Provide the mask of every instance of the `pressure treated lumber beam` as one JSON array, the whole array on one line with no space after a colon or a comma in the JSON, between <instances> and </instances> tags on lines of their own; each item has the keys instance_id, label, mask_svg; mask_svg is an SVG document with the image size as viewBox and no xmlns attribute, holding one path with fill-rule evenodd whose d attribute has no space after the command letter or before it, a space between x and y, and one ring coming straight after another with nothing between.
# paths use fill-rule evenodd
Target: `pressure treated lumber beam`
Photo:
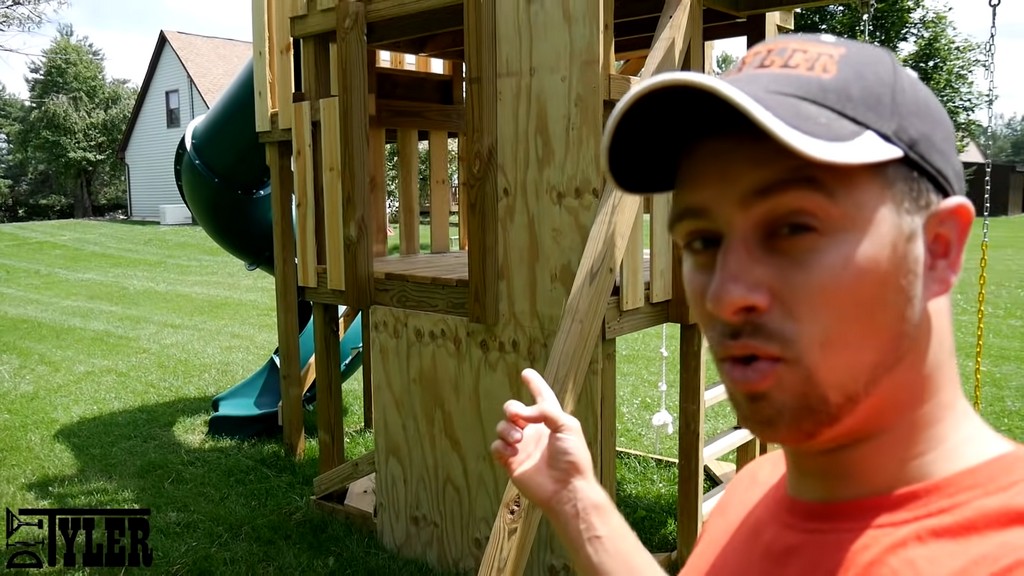
<instances>
[{"instance_id":1,"label":"pressure treated lumber beam","mask_svg":"<svg viewBox=\"0 0 1024 576\"><path fill-rule=\"evenodd\" d=\"M498 143L498 120L496 107L489 104L497 102L496 6L493 1L465 3L466 43L466 79L465 128L459 149L465 148L465 173L460 174L460 205L465 201L467 208L467 230L469 241L470 321L486 325L495 325L498 317L498 285L499 277L496 254L498 249L498 176L496 154Z\"/></svg>"},{"instance_id":2,"label":"pressure treated lumber beam","mask_svg":"<svg viewBox=\"0 0 1024 576\"><path fill-rule=\"evenodd\" d=\"M543 375L550 382L564 409L572 413L581 392L581 385L602 328L608 297L614 284L615 272L621 265L629 235L643 204L641 195L623 194L609 183L604 188L598 212L588 238ZM541 519L541 511L521 495L511 480L506 487L478 573L482 575L522 575ZM666 0L653 47L647 61L653 65L644 68L641 79L671 69L678 70L688 46L690 0Z\"/></svg>"},{"instance_id":3,"label":"pressure treated lumber beam","mask_svg":"<svg viewBox=\"0 0 1024 576\"><path fill-rule=\"evenodd\" d=\"M274 245L274 256L280 371L282 434L287 453L294 458L302 458L305 447L299 357L299 327L295 304L297 300L298 288L295 235L292 220L294 180L291 168L292 148L290 141L270 144L266 149L268 165L271 169L271 204Z\"/></svg>"},{"instance_id":4,"label":"pressure treated lumber beam","mask_svg":"<svg viewBox=\"0 0 1024 576\"><path fill-rule=\"evenodd\" d=\"M840 0L704 0L705 7L740 16L746 16L771 12L838 4Z\"/></svg>"},{"instance_id":5,"label":"pressure treated lumber beam","mask_svg":"<svg viewBox=\"0 0 1024 576\"><path fill-rule=\"evenodd\" d=\"M427 12L453 7L461 6L463 0L364 0L367 25L382 21L408 17L414 18ZM292 37L297 38L313 36L334 30L336 18L331 9L322 11L311 11L304 15L293 17L290 25ZM367 41L371 44L375 41L371 33Z\"/></svg>"}]
</instances>

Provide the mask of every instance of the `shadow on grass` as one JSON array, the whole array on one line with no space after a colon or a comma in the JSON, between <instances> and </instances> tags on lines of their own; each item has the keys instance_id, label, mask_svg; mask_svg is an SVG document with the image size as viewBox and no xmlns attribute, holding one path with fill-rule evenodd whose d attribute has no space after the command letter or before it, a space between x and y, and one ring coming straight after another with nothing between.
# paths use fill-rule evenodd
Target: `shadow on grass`
<instances>
[{"instance_id":1,"label":"shadow on grass","mask_svg":"<svg viewBox=\"0 0 1024 576\"><path fill-rule=\"evenodd\" d=\"M48 507L146 507L152 510L150 543L154 552L154 568L158 573L437 574L422 564L393 557L380 546L374 535L344 521L312 510L309 504L313 480L318 471L315 455L296 462L285 455L278 437L243 442L205 437L210 398L196 397L154 404L82 420L58 430L57 439L75 456L78 468L74 473L40 477L27 487Z\"/></svg>"},{"instance_id":2,"label":"shadow on grass","mask_svg":"<svg viewBox=\"0 0 1024 576\"><path fill-rule=\"evenodd\" d=\"M96 218L96 220L109 223L133 226L153 227L157 227L161 225L159 221L131 219L116 217L110 218Z\"/></svg>"}]
</instances>

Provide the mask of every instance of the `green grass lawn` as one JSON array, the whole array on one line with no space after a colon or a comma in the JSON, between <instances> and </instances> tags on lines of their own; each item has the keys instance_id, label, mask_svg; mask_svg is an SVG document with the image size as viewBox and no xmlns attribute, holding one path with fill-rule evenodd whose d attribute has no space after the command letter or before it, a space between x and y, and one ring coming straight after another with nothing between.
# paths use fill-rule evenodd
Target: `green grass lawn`
<instances>
[{"instance_id":1,"label":"green grass lawn","mask_svg":"<svg viewBox=\"0 0 1024 576\"><path fill-rule=\"evenodd\" d=\"M210 398L259 368L277 344L272 278L252 272L215 245L199 227L164 227L121 222L61 221L0 226L0 461L0 505L12 508L35 506L132 507L144 504L157 511L152 518L158 573L229 573L434 574L428 567L391 556L367 533L309 509L308 500L317 471L315 438L306 444L309 457L297 464L285 456L278 442L211 440L205 434ZM1003 432L1024 440L1024 422L1018 417L1024 356L1020 342L1024 327L1024 258L1015 253L1024 241L1024 218L994 220L989 265L984 381L984 416ZM661 327L619 339L618 429L620 446L675 457L676 435L656 438L649 419L659 407ZM620 505L649 548L670 550L674 541L675 471L648 461L622 457L618 476ZM977 237L973 238L965 276L957 291L957 332L965 386L972 388L978 257ZM357 430L360 418L348 418L350 456L371 449L372 439ZM727 404L709 409L707 431L710 436L733 422ZM360 415L361 378L358 374L345 384L346 411ZM678 350L678 330L667 330L669 352ZM666 405L674 414L678 393L670 383ZM667 362L668 383L677 382L677 362ZM428 245L429 229L423 226L420 238Z\"/></svg>"}]
</instances>

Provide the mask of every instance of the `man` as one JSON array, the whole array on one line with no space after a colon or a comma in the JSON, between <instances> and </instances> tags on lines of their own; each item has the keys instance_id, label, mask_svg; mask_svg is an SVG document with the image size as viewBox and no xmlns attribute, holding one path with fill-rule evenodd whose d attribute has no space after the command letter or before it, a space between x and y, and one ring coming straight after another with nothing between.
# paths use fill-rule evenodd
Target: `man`
<instances>
[{"instance_id":1,"label":"man","mask_svg":"<svg viewBox=\"0 0 1024 576\"><path fill-rule=\"evenodd\" d=\"M645 194L673 192L670 232L683 250L682 276L688 303L705 336L740 422L763 441L782 445L739 471L708 519L683 574L1024 574L1024 449L990 428L973 410L964 395L956 362L952 298L975 213L963 193L964 183L952 122L934 95L886 49L828 36L791 34L756 45L724 79L684 72L663 73L638 84L617 106L608 122L603 148L608 175L622 191ZM561 410L558 400L538 373L527 369L522 375L537 403L508 402L491 451L523 493L546 513L582 573L640 575L661 572L598 483L578 421Z\"/></svg>"}]
</instances>

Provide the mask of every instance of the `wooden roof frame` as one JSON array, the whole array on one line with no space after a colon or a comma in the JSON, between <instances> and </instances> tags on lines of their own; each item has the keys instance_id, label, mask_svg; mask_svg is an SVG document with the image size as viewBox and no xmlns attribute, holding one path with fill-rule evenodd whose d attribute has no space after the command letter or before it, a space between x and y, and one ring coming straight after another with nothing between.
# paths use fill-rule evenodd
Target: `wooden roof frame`
<instances>
[{"instance_id":1,"label":"wooden roof frame","mask_svg":"<svg viewBox=\"0 0 1024 576\"><path fill-rule=\"evenodd\" d=\"M464 59L463 0L366 0L367 46L371 48L459 61ZM704 0L704 40L710 41L746 35L747 17L773 12L836 4L838 0ZM615 52L617 59L624 60L642 56L649 52L665 0L615 0L614 21ZM291 33L294 38L304 38L332 32L336 25L333 11L311 11L307 14L291 18Z\"/></svg>"}]
</instances>

